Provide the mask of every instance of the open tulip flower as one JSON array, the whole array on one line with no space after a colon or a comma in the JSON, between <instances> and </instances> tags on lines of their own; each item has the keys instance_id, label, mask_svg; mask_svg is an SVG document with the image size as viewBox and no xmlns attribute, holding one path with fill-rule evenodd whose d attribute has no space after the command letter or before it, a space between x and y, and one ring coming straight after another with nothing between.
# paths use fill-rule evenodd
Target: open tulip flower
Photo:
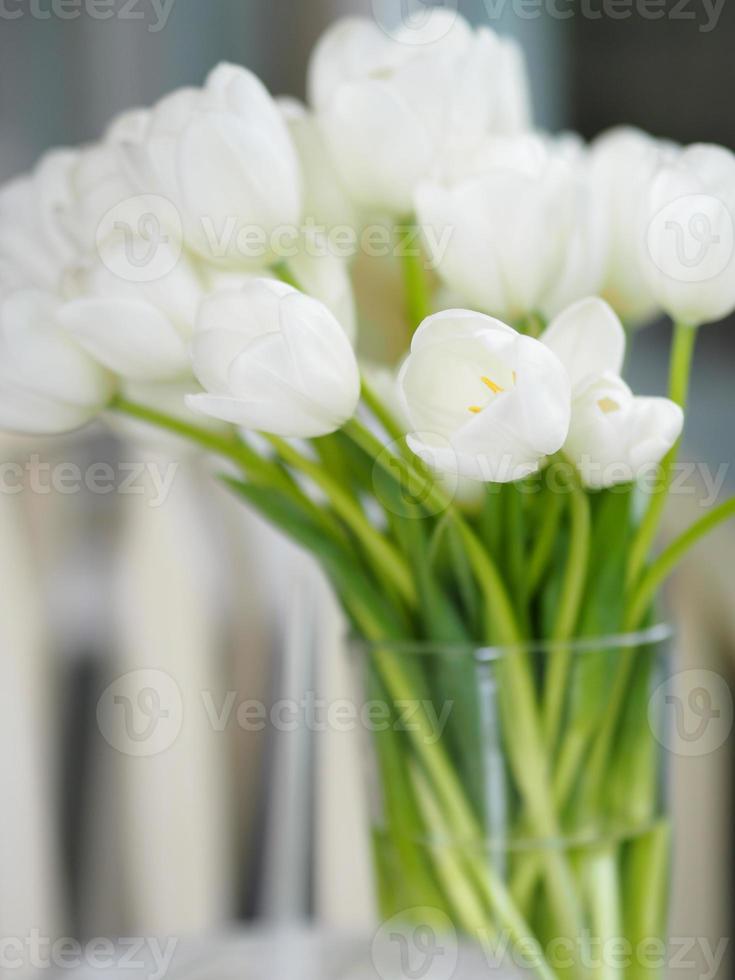
<instances>
[{"instance_id":1,"label":"open tulip flower","mask_svg":"<svg viewBox=\"0 0 735 980\"><path fill-rule=\"evenodd\" d=\"M338 21L319 41L309 67L309 106L273 98L251 71L223 63L197 88L186 88L119 117L96 144L48 153L34 171L0 188L0 428L34 434L67 432L98 419L135 439L161 435L217 461L219 477L239 498L316 557L334 587L349 625L364 646L370 690L389 701L393 723L375 734L384 818L374 838L383 913L442 914L463 934L507 937L511 947L533 952L532 972L541 980L587 980L592 941L636 941L664 930L669 822L658 798L660 751L646 710L658 669L645 630L657 621L660 587L687 549L735 511L733 499L711 509L661 552L654 547L676 468L698 328L735 310L735 155L720 146L679 147L627 128L605 134L589 148L575 135L552 136L533 131L522 55L514 43L485 28L474 29L447 6L392 33L366 18ZM669 397L638 397L624 380L625 329L665 312L674 320ZM434 739L426 706L453 707L444 733ZM578 951L562 969L542 943L554 937ZM399 704L419 706L407 729L394 715ZM344 231L348 250L332 247Z\"/></svg>"},{"instance_id":2,"label":"open tulip flower","mask_svg":"<svg viewBox=\"0 0 735 980\"><path fill-rule=\"evenodd\" d=\"M587 299L579 302L556 317L541 337L541 342L551 349L567 369L572 391L571 422L564 449L579 469L586 485L597 488L630 482L662 460L680 437L684 420L682 408L669 399L635 397L620 376L623 367L626 339L622 325L612 309L600 299Z\"/></svg>"},{"instance_id":3,"label":"open tulip flower","mask_svg":"<svg viewBox=\"0 0 735 980\"><path fill-rule=\"evenodd\" d=\"M411 351L403 366L399 380L406 412L414 431L407 437L410 448L432 465L479 481L503 483L520 479L537 471L542 458L559 450L568 436L570 413L570 383L562 364L547 347L490 317L461 310L448 310L427 319L414 335Z\"/></svg>"}]
</instances>

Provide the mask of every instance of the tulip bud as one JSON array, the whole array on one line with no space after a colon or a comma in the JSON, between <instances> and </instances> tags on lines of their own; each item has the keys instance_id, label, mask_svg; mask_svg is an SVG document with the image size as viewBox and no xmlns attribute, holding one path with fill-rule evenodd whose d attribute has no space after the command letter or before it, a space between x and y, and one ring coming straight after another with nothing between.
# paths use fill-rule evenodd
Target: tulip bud
<instances>
[{"instance_id":1,"label":"tulip bud","mask_svg":"<svg viewBox=\"0 0 735 980\"><path fill-rule=\"evenodd\" d=\"M611 308L602 300L590 298L575 304L557 317L541 337L541 341L555 353L567 370L572 388L571 424L564 450L577 466L584 483L595 489L633 481L651 467L657 465L680 437L684 420L682 409L667 398L636 398L620 376L623 367L626 339L622 324Z\"/></svg>"},{"instance_id":2,"label":"tulip bud","mask_svg":"<svg viewBox=\"0 0 735 980\"><path fill-rule=\"evenodd\" d=\"M74 429L86 423L105 407L111 397L113 388L111 377L101 368L64 333L59 324L60 302L48 294L30 290L23 290L5 296L0 302L0 427L8 430L36 434L55 434Z\"/></svg>"},{"instance_id":3,"label":"tulip bud","mask_svg":"<svg viewBox=\"0 0 735 980\"><path fill-rule=\"evenodd\" d=\"M517 132L529 126L527 85L522 58L514 43L500 39L487 27L474 32L462 18L446 12L446 30L432 33L432 43L416 43L423 39L388 35L373 20L354 18L339 21L322 37L313 54L309 71L310 100L339 173L353 200L363 207L401 215L412 213L414 191L422 179L449 174L488 134ZM433 26L443 13L435 12Z\"/></svg>"},{"instance_id":4,"label":"tulip bud","mask_svg":"<svg viewBox=\"0 0 735 980\"><path fill-rule=\"evenodd\" d=\"M414 430L407 438L410 448L435 469L480 481L504 483L518 480L537 471L543 458L559 450L567 437L570 417L570 384L566 371L553 353L537 341L488 316L463 310L448 310L427 318L414 335L411 351L402 368L399 379L405 409Z\"/></svg>"},{"instance_id":5,"label":"tulip bud","mask_svg":"<svg viewBox=\"0 0 735 980\"><path fill-rule=\"evenodd\" d=\"M465 164L469 175L453 183L427 182L418 187L415 207L422 226L433 228L433 240L447 242L438 261L438 272L447 285L463 297L466 303L512 321L536 311L550 317L574 300L596 291L601 280L607 247L607 235L582 151L568 139L552 141L534 135L494 139Z\"/></svg>"},{"instance_id":6,"label":"tulip bud","mask_svg":"<svg viewBox=\"0 0 735 980\"><path fill-rule=\"evenodd\" d=\"M685 149L661 166L649 185L647 197L647 227L643 271L650 290L660 305L674 320L694 326L722 319L735 309L735 154L721 147L712 145L696 145Z\"/></svg>"},{"instance_id":7,"label":"tulip bud","mask_svg":"<svg viewBox=\"0 0 735 980\"><path fill-rule=\"evenodd\" d=\"M186 404L204 414L250 429L282 436L312 438L336 431L353 415L360 396L360 379L355 356L346 334L331 312L321 303L278 281L261 279L245 282L239 290L226 290L208 297L201 306L192 347L194 371L206 394L190 395Z\"/></svg>"},{"instance_id":8,"label":"tulip bud","mask_svg":"<svg viewBox=\"0 0 735 980\"><path fill-rule=\"evenodd\" d=\"M298 158L281 113L260 81L246 69L223 63L210 74L203 89L184 88L161 100L151 111L145 130L122 142L127 171L140 192L166 196L179 212L187 245L206 258L230 265L261 267L273 260L269 237L278 226L297 226L301 213L301 190Z\"/></svg>"}]
</instances>

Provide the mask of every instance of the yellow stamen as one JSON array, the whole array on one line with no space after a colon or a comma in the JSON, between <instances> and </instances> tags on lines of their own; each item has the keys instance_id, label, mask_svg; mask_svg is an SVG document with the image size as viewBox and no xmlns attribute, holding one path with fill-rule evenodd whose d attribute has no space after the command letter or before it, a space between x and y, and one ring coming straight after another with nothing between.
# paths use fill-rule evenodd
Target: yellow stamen
<instances>
[{"instance_id":1,"label":"yellow stamen","mask_svg":"<svg viewBox=\"0 0 735 980\"><path fill-rule=\"evenodd\" d=\"M620 407L612 398L604 397L598 401L598 405L603 413L608 414L618 411Z\"/></svg>"},{"instance_id":2,"label":"yellow stamen","mask_svg":"<svg viewBox=\"0 0 735 980\"><path fill-rule=\"evenodd\" d=\"M469 411L474 414L478 414L482 411L481 407L477 406L469 406Z\"/></svg>"},{"instance_id":3,"label":"yellow stamen","mask_svg":"<svg viewBox=\"0 0 735 980\"><path fill-rule=\"evenodd\" d=\"M502 393L505 389L498 385L490 379L483 376L480 380L495 394Z\"/></svg>"}]
</instances>

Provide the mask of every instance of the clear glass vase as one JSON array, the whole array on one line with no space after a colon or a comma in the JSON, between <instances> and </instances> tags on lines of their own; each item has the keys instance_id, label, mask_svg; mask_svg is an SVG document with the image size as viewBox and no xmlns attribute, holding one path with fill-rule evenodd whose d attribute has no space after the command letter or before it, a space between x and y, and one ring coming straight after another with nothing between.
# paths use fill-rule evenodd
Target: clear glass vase
<instances>
[{"instance_id":1,"label":"clear glass vase","mask_svg":"<svg viewBox=\"0 0 735 980\"><path fill-rule=\"evenodd\" d=\"M430 928L449 922L456 933L480 944L492 962L508 962L543 977L651 979L663 973L670 870L670 824L667 811L665 752L658 737L655 691L666 681L670 629L658 627L637 634L576 641L563 646L470 649L425 642L372 645L356 642L364 694L363 719L369 732L371 821L380 916Z\"/></svg>"}]
</instances>

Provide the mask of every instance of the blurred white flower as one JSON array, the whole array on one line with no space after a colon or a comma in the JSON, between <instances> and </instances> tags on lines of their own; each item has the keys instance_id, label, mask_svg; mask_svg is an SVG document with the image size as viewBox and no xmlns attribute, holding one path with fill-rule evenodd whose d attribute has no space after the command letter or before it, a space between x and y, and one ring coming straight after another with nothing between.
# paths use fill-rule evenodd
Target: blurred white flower
<instances>
[{"instance_id":1,"label":"blurred white flower","mask_svg":"<svg viewBox=\"0 0 735 980\"><path fill-rule=\"evenodd\" d=\"M344 226L354 229L358 223L355 209L329 155L328 149L315 116L300 101L290 98L281 98L277 100L298 154L301 165L303 192L303 219L330 228Z\"/></svg>"},{"instance_id":2,"label":"blurred white flower","mask_svg":"<svg viewBox=\"0 0 735 980\"><path fill-rule=\"evenodd\" d=\"M187 245L210 260L243 266L262 267L273 260L269 238L279 226L297 226L301 215L301 180L297 154L279 109L261 82L247 69L222 63L209 75L203 88L183 88L162 99L151 111L142 130L128 132L121 142L128 173L140 193L158 194L168 199L179 212Z\"/></svg>"},{"instance_id":3,"label":"blurred white flower","mask_svg":"<svg viewBox=\"0 0 735 980\"><path fill-rule=\"evenodd\" d=\"M0 189L0 291L10 291L23 288L38 288L57 294L61 289L65 272L77 259L78 251L61 220L61 215L68 208L71 194L70 174L79 157L79 151L62 149L49 152L39 162L33 172L10 181Z\"/></svg>"},{"instance_id":4,"label":"blurred white flower","mask_svg":"<svg viewBox=\"0 0 735 980\"><path fill-rule=\"evenodd\" d=\"M684 419L681 408L666 398L635 397L620 376L623 367L626 339L622 324L608 304L598 298L588 298L575 304L557 317L541 337L541 341L555 353L568 372L572 388L572 410L569 434L564 446L565 452L578 468L584 483L590 487L599 488L632 481L652 466L658 464L680 436Z\"/></svg>"},{"instance_id":5,"label":"blurred white flower","mask_svg":"<svg viewBox=\"0 0 735 980\"><path fill-rule=\"evenodd\" d=\"M250 429L278 435L308 438L327 434L340 428L354 413L360 394L360 379L355 356L346 333L326 306L278 281L261 279L245 282L239 290L226 290L208 297L201 306L192 347L194 372L207 394L191 395L187 400L188 406L205 414Z\"/></svg>"},{"instance_id":6,"label":"blurred white flower","mask_svg":"<svg viewBox=\"0 0 735 980\"><path fill-rule=\"evenodd\" d=\"M69 172L68 196L60 215L65 229L83 256L89 256L108 233L119 233L121 225L129 229L137 228L140 218L136 189L126 174L120 151L121 145L139 136L147 125L148 110L136 109L123 113L113 121L100 141L81 147Z\"/></svg>"},{"instance_id":7,"label":"blurred white flower","mask_svg":"<svg viewBox=\"0 0 735 980\"><path fill-rule=\"evenodd\" d=\"M535 134L491 139L465 165L466 176L454 182L425 181L416 192L416 210L421 224L432 229L435 240L446 240L446 248L438 258L438 272L447 285L464 297L465 303L512 321L534 312L552 316L571 302L596 291L602 276L609 239L599 204L595 197L585 156L574 140L566 138L553 141Z\"/></svg>"},{"instance_id":8,"label":"blurred white flower","mask_svg":"<svg viewBox=\"0 0 735 980\"><path fill-rule=\"evenodd\" d=\"M567 437L570 418L570 381L559 359L546 346L491 317L463 310L450 310L428 317L415 333L410 353L401 370L399 381L406 411L414 431L407 438L410 448L435 469L486 482L512 482L537 471L544 457L559 450Z\"/></svg>"},{"instance_id":9,"label":"blurred white flower","mask_svg":"<svg viewBox=\"0 0 735 980\"><path fill-rule=\"evenodd\" d=\"M309 95L337 170L354 201L359 205L400 215L411 214L415 188L423 178L449 175L488 134L517 132L530 126L528 88L522 56L514 42L499 39L488 27L473 31L465 20L449 11L434 11L433 28L442 17L447 17L447 31L435 31L438 41L416 44L415 31L407 44L399 33L390 37L371 19L350 18L339 21L326 32L314 50L309 71Z\"/></svg>"},{"instance_id":10,"label":"blurred white flower","mask_svg":"<svg viewBox=\"0 0 735 980\"><path fill-rule=\"evenodd\" d=\"M722 147L713 145L695 145L682 150L662 164L649 185L646 204L646 245L643 268L648 286L660 305L674 320L695 326L720 320L735 310L735 154Z\"/></svg>"},{"instance_id":11,"label":"blurred white flower","mask_svg":"<svg viewBox=\"0 0 735 980\"><path fill-rule=\"evenodd\" d=\"M101 364L125 378L137 381L168 381L191 376L189 345L199 304L204 294L202 282L195 266L184 256L172 255L169 272L151 281L136 282L127 278L129 256L126 239L116 238L107 241L90 265L77 271L76 286L79 295L65 304L59 313L59 321L84 349ZM172 246L161 243L158 248L165 249Z\"/></svg>"},{"instance_id":12,"label":"blurred white flower","mask_svg":"<svg viewBox=\"0 0 735 980\"><path fill-rule=\"evenodd\" d=\"M619 127L603 134L591 145L591 166L595 192L602 201L610 233L610 245L601 295L608 301L624 321L632 325L641 325L655 316L659 306L644 276L643 263L646 244L646 200L650 182L659 167L677 151L674 144L655 139L642 131L628 127Z\"/></svg>"},{"instance_id":13,"label":"blurred white flower","mask_svg":"<svg viewBox=\"0 0 735 980\"><path fill-rule=\"evenodd\" d=\"M106 406L113 392L112 378L69 338L59 324L60 301L50 295L36 290L21 290L4 296L0 302L0 429L37 434L54 434L77 428L87 422Z\"/></svg>"}]
</instances>

